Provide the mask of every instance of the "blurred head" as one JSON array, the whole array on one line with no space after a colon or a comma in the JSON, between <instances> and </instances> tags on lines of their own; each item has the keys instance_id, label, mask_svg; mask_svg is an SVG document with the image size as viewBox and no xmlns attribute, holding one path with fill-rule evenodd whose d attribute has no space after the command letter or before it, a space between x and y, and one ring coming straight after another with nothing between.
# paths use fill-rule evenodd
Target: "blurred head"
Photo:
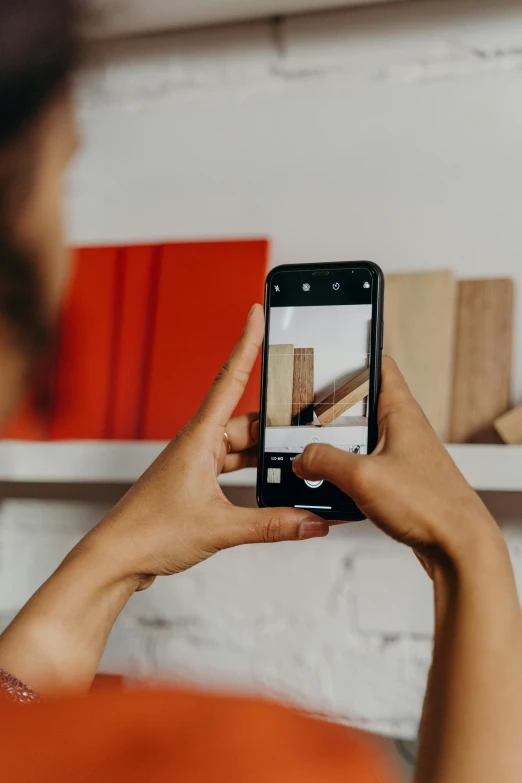
<instances>
[{"instance_id":1,"label":"blurred head","mask_svg":"<svg viewBox=\"0 0 522 783\"><path fill-rule=\"evenodd\" d=\"M69 81L78 57L78 5L76 0L0 0L0 376L2 380L0 414L6 413L6 395L10 397L5 383L21 387L28 371L47 346L56 318L67 279L69 262L64 243L61 214L62 179L67 163L76 145L76 135Z\"/></svg>"}]
</instances>

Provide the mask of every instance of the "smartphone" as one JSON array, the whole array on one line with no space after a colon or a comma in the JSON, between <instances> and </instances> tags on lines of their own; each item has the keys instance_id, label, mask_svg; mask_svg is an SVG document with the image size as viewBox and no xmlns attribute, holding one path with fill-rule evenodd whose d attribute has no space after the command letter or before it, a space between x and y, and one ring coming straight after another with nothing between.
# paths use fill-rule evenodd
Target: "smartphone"
<instances>
[{"instance_id":1,"label":"smartphone","mask_svg":"<svg viewBox=\"0 0 522 783\"><path fill-rule=\"evenodd\" d=\"M375 447L378 437L377 406L380 384L383 335L383 305L384 277L380 268L369 260L343 263L287 265L274 268L267 277L265 291L265 311L266 327L263 351L257 484L257 500L260 507L289 506L308 510L327 520L364 520L354 501L333 485L325 481L303 481L292 472L292 461L311 443L327 443L344 450L362 454L370 453Z\"/></svg>"}]
</instances>

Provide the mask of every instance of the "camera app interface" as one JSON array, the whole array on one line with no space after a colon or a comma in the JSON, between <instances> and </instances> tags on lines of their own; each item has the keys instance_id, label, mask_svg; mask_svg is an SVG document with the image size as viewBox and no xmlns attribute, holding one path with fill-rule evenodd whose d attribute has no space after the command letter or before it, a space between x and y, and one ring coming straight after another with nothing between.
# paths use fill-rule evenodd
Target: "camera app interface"
<instances>
[{"instance_id":1,"label":"camera app interface","mask_svg":"<svg viewBox=\"0 0 522 783\"><path fill-rule=\"evenodd\" d=\"M370 387L370 355L372 312L372 275L366 268L308 272L282 272L274 277L271 283L266 394L264 493L269 505L287 505L329 511L349 511L355 509L354 503L335 487L325 482L306 482L296 477L291 468L292 460L311 443L327 443L344 450L366 455L368 446L368 398Z\"/></svg>"}]
</instances>

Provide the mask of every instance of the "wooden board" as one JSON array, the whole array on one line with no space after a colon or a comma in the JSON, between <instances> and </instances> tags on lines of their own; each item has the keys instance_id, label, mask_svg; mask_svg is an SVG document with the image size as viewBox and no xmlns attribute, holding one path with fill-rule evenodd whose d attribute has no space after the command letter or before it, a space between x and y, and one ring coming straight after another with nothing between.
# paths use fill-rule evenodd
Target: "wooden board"
<instances>
[{"instance_id":1,"label":"wooden board","mask_svg":"<svg viewBox=\"0 0 522 783\"><path fill-rule=\"evenodd\" d=\"M299 426L310 424L313 422L314 388L314 348L295 348L294 355L293 390L292 403L292 424Z\"/></svg>"},{"instance_id":2,"label":"wooden board","mask_svg":"<svg viewBox=\"0 0 522 783\"><path fill-rule=\"evenodd\" d=\"M349 409L369 395L369 369L367 369L349 381L320 403L316 404L314 409L321 425L325 426L331 423L337 418L342 415Z\"/></svg>"},{"instance_id":3,"label":"wooden board","mask_svg":"<svg viewBox=\"0 0 522 783\"><path fill-rule=\"evenodd\" d=\"M448 438L451 403L455 317L456 311L456 281L451 271L438 271L404 274L394 274L386 276L384 319L384 351L395 359L415 396L438 435L443 441Z\"/></svg>"},{"instance_id":4,"label":"wooden board","mask_svg":"<svg viewBox=\"0 0 522 783\"><path fill-rule=\"evenodd\" d=\"M522 444L522 404L518 406L496 419L494 423L494 427L504 442L511 445Z\"/></svg>"},{"instance_id":5,"label":"wooden board","mask_svg":"<svg viewBox=\"0 0 522 783\"><path fill-rule=\"evenodd\" d=\"M490 442L496 439L492 422L511 408L511 378L513 335L513 281L508 279L463 281L459 283L455 360L450 438L450 442Z\"/></svg>"},{"instance_id":6,"label":"wooden board","mask_svg":"<svg viewBox=\"0 0 522 783\"><path fill-rule=\"evenodd\" d=\"M293 389L294 373L294 346L290 344L275 344L269 346L268 353L267 398L267 426L290 426L292 422Z\"/></svg>"}]
</instances>

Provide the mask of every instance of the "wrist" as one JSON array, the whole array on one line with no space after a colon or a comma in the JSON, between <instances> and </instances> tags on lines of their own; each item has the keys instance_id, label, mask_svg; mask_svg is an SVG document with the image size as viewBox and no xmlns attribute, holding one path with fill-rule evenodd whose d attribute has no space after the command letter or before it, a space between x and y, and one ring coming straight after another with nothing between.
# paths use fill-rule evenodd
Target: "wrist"
<instances>
[{"instance_id":1,"label":"wrist","mask_svg":"<svg viewBox=\"0 0 522 783\"><path fill-rule=\"evenodd\" d=\"M0 667L8 671L43 695L48 695L69 690L87 690L95 674L113 624L129 599L138 587L137 581L118 569L106 551L85 538L72 550L59 567L29 601L0 638Z\"/></svg>"},{"instance_id":2,"label":"wrist","mask_svg":"<svg viewBox=\"0 0 522 783\"><path fill-rule=\"evenodd\" d=\"M456 520L456 527L451 536L450 540L444 542L439 548L440 557L436 559L435 569L442 578L449 576L461 581L469 576L474 583L478 580L478 576L492 570L511 569L510 555L503 534L494 519L487 514L483 514L466 520L460 517Z\"/></svg>"},{"instance_id":3,"label":"wrist","mask_svg":"<svg viewBox=\"0 0 522 783\"><path fill-rule=\"evenodd\" d=\"M516 627L520 617L520 603L509 551L500 529L496 526L477 527L473 537L451 549L451 554L443 553L432 562L431 574L434 586L436 639L448 638L445 634L459 630L466 634L471 632L462 630L465 620L479 638L478 644L484 645L484 634L493 639L505 635L507 627Z\"/></svg>"},{"instance_id":4,"label":"wrist","mask_svg":"<svg viewBox=\"0 0 522 783\"><path fill-rule=\"evenodd\" d=\"M474 492L469 502L464 501L445 521L439 547L443 555L443 560L455 570L459 571L476 561L481 562L486 558L499 557L508 551L501 531L496 522L478 496ZM441 527L438 520L437 527Z\"/></svg>"},{"instance_id":5,"label":"wrist","mask_svg":"<svg viewBox=\"0 0 522 783\"><path fill-rule=\"evenodd\" d=\"M100 591L106 595L112 593L130 596L140 589L144 577L135 572L125 559L124 554L113 545L108 536L104 535L102 530L95 528L71 550L62 563L59 570L73 574L77 578L81 575L90 586L92 592Z\"/></svg>"}]
</instances>

